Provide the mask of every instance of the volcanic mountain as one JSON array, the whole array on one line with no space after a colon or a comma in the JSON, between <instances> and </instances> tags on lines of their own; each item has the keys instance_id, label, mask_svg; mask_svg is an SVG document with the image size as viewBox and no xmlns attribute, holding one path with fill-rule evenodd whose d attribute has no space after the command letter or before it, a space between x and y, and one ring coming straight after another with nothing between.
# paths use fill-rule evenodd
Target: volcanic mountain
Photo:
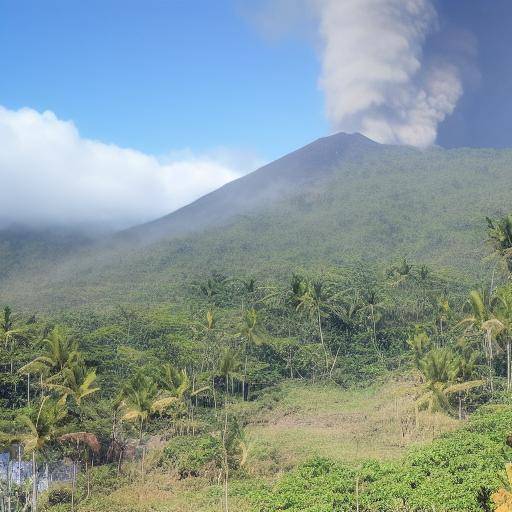
<instances>
[{"instance_id":1,"label":"volcanic mountain","mask_svg":"<svg viewBox=\"0 0 512 512\"><path fill-rule=\"evenodd\" d=\"M316 141L226 185L166 216L92 243L79 243L75 251L67 250L62 258L40 257L41 251L39 243L36 262L29 249L23 253L23 264L18 264L15 271L5 273L1 298L21 304L94 305L115 301L158 302L174 294L179 287L214 271L236 276L288 275L295 269L323 269L361 263L383 267L403 257L441 269L453 269L470 279L485 267L485 217L499 215L508 211L512 203L512 150L480 149L445 149L434 147L425 150L377 144L361 135L339 133ZM12 258L8 241L0 239L0 263L4 268Z\"/></svg>"}]
</instances>

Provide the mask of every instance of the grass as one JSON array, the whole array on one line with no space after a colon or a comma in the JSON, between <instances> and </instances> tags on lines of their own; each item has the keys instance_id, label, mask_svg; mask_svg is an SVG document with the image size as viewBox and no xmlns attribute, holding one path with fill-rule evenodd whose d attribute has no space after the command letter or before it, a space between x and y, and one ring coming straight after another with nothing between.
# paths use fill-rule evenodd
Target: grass
<instances>
[{"instance_id":1,"label":"grass","mask_svg":"<svg viewBox=\"0 0 512 512\"><path fill-rule=\"evenodd\" d=\"M191 478L179 481L173 480L163 473L152 472L143 484L141 481L126 484L107 495L98 496L92 500L79 506L78 512L97 512L101 511L118 512L216 512L222 510L223 489L220 485L213 484L206 479L198 478ZM240 512L249 512L250 508L246 500L241 497L233 496L230 500L231 508Z\"/></svg>"},{"instance_id":2,"label":"grass","mask_svg":"<svg viewBox=\"0 0 512 512\"><path fill-rule=\"evenodd\" d=\"M232 404L233 411L247 418L246 434L250 449L249 458L243 475L239 475L230 483L230 509L239 512L250 512L251 508L247 499L248 491L276 480L282 475L308 459L320 455L336 460L355 463L368 458L387 460L399 458L408 446L424 443L443 432L455 429L461 422L442 414L419 413L419 428L416 428L413 401L418 385L412 376L406 377L391 377L366 388L343 389L333 384L314 384L297 381L288 381L263 394L253 402ZM91 498L77 507L78 512L108 511L115 512L222 512L222 486L203 477L179 480L160 469L150 469L144 481L140 478L138 466L127 465L125 481L114 490L104 490L105 494L93 494Z\"/></svg>"},{"instance_id":3,"label":"grass","mask_svg":"<svg viewBox=\"0 0 512 512\"><path fill-rule=\"evenodd\" d=\"M412 377L385 380L366 388L344 390L335 385L326 385L296 382L287 382L274 391L274 399L264 396L261 401L268 406L257 411L247 429L253 452L260 454L267 452L278 458L282 470L287 470L317 455L351 463L370 458L385 460L395 459L402 455L408 446L429 441L440 433L454 429L460 422L444 414L431 414L424 411L419 413L417 429L413 403L417 388L417 384Z\"/></svg>"}]
</instances>

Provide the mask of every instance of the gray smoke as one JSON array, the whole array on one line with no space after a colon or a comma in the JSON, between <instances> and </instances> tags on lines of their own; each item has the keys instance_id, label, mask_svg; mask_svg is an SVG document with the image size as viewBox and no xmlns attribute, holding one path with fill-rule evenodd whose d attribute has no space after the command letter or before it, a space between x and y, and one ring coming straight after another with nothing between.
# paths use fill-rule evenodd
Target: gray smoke
<instances>
[{"instance_id":1,"label":"gray smoke","mask_svg":"<svg viewBox=\"0 0 512 512\"><path fill-rule=\"evenodd\" d=\"M325 93L327 116L335 130L358 131L379 142L427 147L435 142L438 126L454 109L463 92L459 71L454 64L441 58L430 58L427 63L422 51L427 38L438 26L437 12L430 0L312 0L318 15L321 47L322 74L319 84Z\"/></svg>"}]
</instances>

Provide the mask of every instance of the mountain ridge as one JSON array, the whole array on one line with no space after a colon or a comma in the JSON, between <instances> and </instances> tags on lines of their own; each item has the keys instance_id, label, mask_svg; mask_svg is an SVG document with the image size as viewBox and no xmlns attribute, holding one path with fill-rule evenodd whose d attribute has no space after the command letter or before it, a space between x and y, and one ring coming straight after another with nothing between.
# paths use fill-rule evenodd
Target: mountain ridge
<instances>
[{"instance_id":1,"label":"mountain ridge","mask_svg":"<svg viewBox=\"0 0 512 512\"><path fill-rule=\"evenodd\" d=\"M177 235L214 225L227 220L235 213L244 213L251 210L262 198L269 203L283 197L283 186L290 185L290 178L297 180L297 185L302 185L312 181L318 177L317 173L324 173L341 159L360 157L363 151L371 151L381 145L358 133L350 134L340 132L329 136L322 137L251 172L234 180L182 207L160 218L126 229L115 237L120 239L134 237L143 242L156 241L163 230L168 229L166 235ZM201 209L204 205L221 199L214 212L216 219L204 218ZM186 217L186 226L180 226L181 217ZM331 157L319 162L326 154ZM254 195L259 188L259 196ZM271 174L272 182L267 181ZM222 211L229 208L230 212ZM190 223L191 215L194 221Z\"/></svg>"},{"instance_id":2,"label":"mountain ridge","mask_svg":"<svg viewBox=\"0 0 512 512\"><path fill-rule=\"evenodd\" d=\"M28 258L29 273L22 268L0 284L0 299L26 305L46 303L52 307L109 304L113 302L158 302L172 295L181 286L216 270L229 275L254 275L264 278L270 274L286 277L297 268L308 270L342 267L359 262L382 268L405 256L416 263L459 272L469 280L484 277L490 262L482 259L487 253L481 241L485 238L485 217L499 215L508 211L511 203L512 150L432 148L421 150L409 147L381 145L359 135L336 134L318 140L222 187L162 218L124 231L67 255L56 264L40 265Z\"/></svg>"}]
</instances>

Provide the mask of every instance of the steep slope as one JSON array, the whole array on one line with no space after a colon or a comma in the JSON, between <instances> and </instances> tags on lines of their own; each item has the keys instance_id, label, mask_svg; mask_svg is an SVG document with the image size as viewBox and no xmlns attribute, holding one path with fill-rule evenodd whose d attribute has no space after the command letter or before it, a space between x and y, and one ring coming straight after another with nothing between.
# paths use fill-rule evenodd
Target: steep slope
<instances>
[{"instance_id":1,"label":"steep slope","mask_svg":"<svg viewBox=\"0 0 512 512\"><path fill-rule=\"evenodd\" d=\"M43 265L53 265L64 260L79 249L90 246L96 236L90 233L71 229L57 228L37 229L19 225L11 225L0 229L0 282L19 273L24 273L39 269Z\"/></svg>"},{"instance_id":2,"label":"steep slope","mask_svg":"<svg viewBox=\"0 0 512 512\"><path fill-rule=\"evenodd\" d=\"M378 144L359 134L350 135L342 133L322 138L273 162L202 197L191 204L155 221L133 228L121 234L119 238L131 241L137 240L144 243L185 234L224 224L232 217L255 210L262 210L271 206L274 202L300 193L303 188L329 177L344 164L361 162L371 154L380 149Z\"/></svg>"},{"instance_id":3,"label":"steep slope","mask_svg":"<svg viewBox=\"0 0 512 512\"><path fill-rule=\"evenodd\" d=\"M107 243L91 246L51 268L45 267L30 275L16 275L16 280L4 284L2 297L24 305L43 302L52 305L92 305L134 301L157 302L183 292L183 285L214 270L236 275L287 275L298 267L319 269L362 261L383 266L402 256L439 267L455 269L470 279L484 276L481 268L489 265L484 260L485 216L500 215L511 207L512 150L468 149L444 150L436 147L423 151L411 148L379 145L359 135L338 134L317 141L205 196L192 204L159 220L121 233Z\"/></svg>"}]
</instances>

